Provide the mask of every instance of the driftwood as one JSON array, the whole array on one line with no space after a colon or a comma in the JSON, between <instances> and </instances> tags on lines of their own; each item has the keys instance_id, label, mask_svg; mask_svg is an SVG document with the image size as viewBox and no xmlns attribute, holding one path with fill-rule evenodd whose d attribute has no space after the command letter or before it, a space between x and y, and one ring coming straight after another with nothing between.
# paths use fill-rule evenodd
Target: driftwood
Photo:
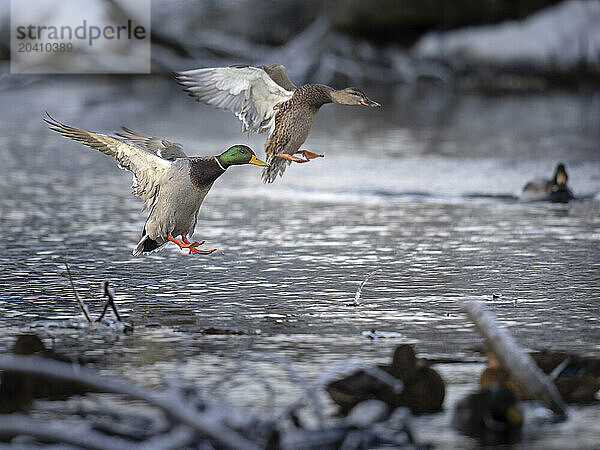
<instances>
[{"instance_id":1,"label":"driftwood","mask_svg":"<svg viewBox=\"0 0 600 450\"><path fill-rule=\"evenodd\" d=\"M187 403L178 392L170 391L154 391L125 380L111 377L101 376L94 371L76 364L68 364L37 357L31 357L6 355L0 357L0 370L6 370L23 373L41 375L85 384L98 391L122 394L144 401L162 410L169 416L200 434L228 448L254 450L260 448L231 429L216 421L213 412L201 413ZM124 448L120 446L113 447L108 445L108 448ZM0 434L9 434L0 429Z\"/></svg>"},{"instance_id":2,"label":"driftwood","mask_svg":"<svg viewBox=\"0 0 600 450\"><path fill-rule=\"evenodd\" d=\"M11 415L0 415L0 437L16 435L25 435L34 437L38 439L64 443L91 450L104 450L108 448L118 448L123 450L136 449L140 447L124 439L107 436L101 433L95 432L87 427L74 427L71 425L58 422L50 422L32 419L23 415L13 414Z\"/></svg>"},{"instance_id":3,"label":"driftwood","mask_svg":"<svg viewBox=\"0 0 600 450\"><path fill-rule=\"evenodd\" d=\"M496 356L504 369L515 379L519 382L529 395L541 401L557 414L566 416L566 406L551 378L546 375L537 365L533 359L519 345L507 329L499 327L494 315L480 302L471 301L464 304L464 308L467 314L487 341L490 348Z\"/></svg>"},{"instance_id":4,"label":"driftwood","mask_svg":"<svg viewBox=\"0 0 600 450\"><path fill-rule=\"evenodd\" d=\"M0 356L0 370L57 378L85 385L96 392L115 393L145 402L154 408L144 408L143 418L140 412L116 412L98 398L80 399L85 404L70 411L59 405L49 407L51 411L77 415L83 419L77 424L67 424L58 420L42 421L18 414L6 415L0 418L0 437L27 436L47 442L71 445L93 450L108 448L131 449L161 449L186 447L247 449L276 448L281 450L302 449L354 449L371 447L378 444L392 445L396 448L416 448L404 416L399 420L395 414L386 419L385 414L372 414L368 421L365 416L366 405L356 411L352 419L326 420L323 413L324 408L317 395L320 384L308 381L286 358L268 357L270 361L283 365L290 379L302 386L304 391L300 399L284 409L283 413L256 417L224 402L201 396L194 386L177 377L162 390L153 390L122 379L100 375L93 370L79 365L60 362L32 356L7 356ZM295 412L304 405L313 409L318 421L317 428L303 428ZM249 359L239 368L246 370L253 359ZM136 432L136 427L141 427L147 431ZM255 376L262 377L258 371L253 370ZM16 445L29 442L21 440Z\"/></svg>"}]
</instances>

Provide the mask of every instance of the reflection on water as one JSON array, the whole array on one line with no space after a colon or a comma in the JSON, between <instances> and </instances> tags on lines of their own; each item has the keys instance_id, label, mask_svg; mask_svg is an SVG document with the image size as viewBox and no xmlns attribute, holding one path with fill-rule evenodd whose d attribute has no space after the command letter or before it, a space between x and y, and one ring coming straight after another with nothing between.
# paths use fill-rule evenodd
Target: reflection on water
<instances>
[{"instance_id":1,"label":"reflection on water","mask_svg":"<svg viewBox=\"0 0 600 450\"><path fill-rule=\"evenodd\" d=\"M56 338L56 344L75 354L82 351L105 371L155 385L175 369L209 389L227 373L236 373L240 357L258 359L273 355L290 358L300 372L314 380L329 364L351 357L375 362L386 360L396 342L416 342L419 351L430 356L468 356L481 341L460 310L461 300L483 299L528 349L546 347L600 355L600 318L596 302L600 295L600 203L594 199L600 189L599 129L598 95L550 94L546 96L487 98L396 93L398 103L387 105L380 114L348 108L324 107L305 148L326 153L326 158L289 168L284 179L264 187L255 167L234 168L218 181L203 205L195 237L220 250L209 257L192 257L171 246L146 258L131 255L146 216L140 214L141 202L129 194L130 179L106 157L44 130L39 113L47 108L60 120L88 129L113 130L121 124L181 141L192 154L216 153L232 143L245 141L234 118L198 106L161 81L145 81L147 89L169 93L155 98L135 92L124 95L115 82L102 81L93 88L84 82L56 81L31 86L30 107L14 112L6 109L26 92L0 92L7 123L0 136L0 232L0 322L5 332L0 339L0 348L7 349L15 333L29 326ZM69 259L77 288L95 306L99 305L99 282L107 278L115 287L122 313L137 326L131 336L113 336L97 332L82 339L81 332L55 326L77 314L61 261ZM281 406L301 392L288 378L281 364L256 361L252 365L274 377L277 392L274 401L246 373L216 391L242 405L258 408ZM565 160L574 192L588 198L565 205L521 203L512 198L530 177L550 175L557 160ZM480 365L440 367L450 386L447 406L473 387ZM567 423L559 428L562 438L600 436L593 408L577 409L588 434ZM440 431L438 441L457 446L475 445L449 430L449 413L433 418ZM200 331L209 327L230 328L248 333L241 336L203 336ZM400 338L371 340L360 334L367 329L399 332ZM365 275L381 267L363 288L360 308L348 306ZM260 150L263 137L252 137L251 144ZM537 440L539 448L548 448L548 440ZM502 293L502 300L492 301L492 293Z\"/></svg>"}]
</instances>

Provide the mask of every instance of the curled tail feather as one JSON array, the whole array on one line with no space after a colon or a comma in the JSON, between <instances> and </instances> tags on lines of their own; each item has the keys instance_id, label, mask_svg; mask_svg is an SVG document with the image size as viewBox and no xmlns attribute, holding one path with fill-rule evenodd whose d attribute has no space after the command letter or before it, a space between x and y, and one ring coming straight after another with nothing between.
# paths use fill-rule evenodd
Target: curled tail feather
<instances>
[{"instance_id":1,"label":"curled tail feather","mask_svg":"<svg viewBox=\"0 0 600 450\"><path fill-rule=\"evenodd\" d=\"M291 161L280 158L273 155L269 155L267 159L269 166L264 168L262 174L262 181L265 183L271 183L275 180L277 176L282 176L286 169L291 163Z\"/></svg>"}]
</instances>

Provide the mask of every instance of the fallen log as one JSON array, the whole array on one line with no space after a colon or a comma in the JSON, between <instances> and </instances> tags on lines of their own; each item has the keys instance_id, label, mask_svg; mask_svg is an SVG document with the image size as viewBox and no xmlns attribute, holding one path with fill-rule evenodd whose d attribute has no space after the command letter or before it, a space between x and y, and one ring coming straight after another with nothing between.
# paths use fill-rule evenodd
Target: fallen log
<instances>
[{"instance_id":1,"label":"fallen log","mask_svg":"<svg viewBox=\"0 0 600 450\"><path fill-rule=\"evenodd\" d=\"M555 413L566 417L566 406L551 378L542 371L531 357L519 345L507 329L499 327L495 317L481 302L471 301L465 303L463 307L467 314L487 341L490 349L495 354L503 368L517 381L530 396L542 402Z\"/></svg>"},{"instance_id":2,"label":"fallen log","mask_svg":"<svg viewBox=\"0 0 600 450\"><path fill-rule=\"evenodd\" d=\"M123 394L146 402L160 409L171 417L191 428L201 435L228 448L239 449L258 450L259 447L236 432L215 419L215 415L210 409L204 413L199 412L185 401L180 394L171 390L167 391L155 391L125 380L101 375L92 370L77 364L69 364L38 357L28 356L2 355L0 359L0 370L32 374L67 380L87 385L97 391ZM111 448L123 448L119 446Z\"/></svg>"}]
</instances>

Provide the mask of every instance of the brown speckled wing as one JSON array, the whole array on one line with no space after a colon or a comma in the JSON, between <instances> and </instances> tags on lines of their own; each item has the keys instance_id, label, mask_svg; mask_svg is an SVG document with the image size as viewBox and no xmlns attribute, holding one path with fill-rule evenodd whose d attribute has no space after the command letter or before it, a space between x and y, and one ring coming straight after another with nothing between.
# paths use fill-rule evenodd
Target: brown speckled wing
<instances>
[{"instance_id":1,"label":"brown speckled wing","mask_svg":"<svg viewBox=\"0 0 600 450\"><path fill-rule=\"evenodd\" d=\"M287 107L289 102L286 102L278 105L278 110L275 116L275 123L273 131L265 143L265 151L267 158L267 162L271 163L275 155L283 152L286 146L290 141L292 129L290 121L292 112L291 108Z\"/></svg>"},{"instance_id":2,"label":"brown speckled wing","mask_svg":"<svg viewBox=\"0 0 600 450\"><path fill-rule=\"evenodd\" d=\"M289 104L291 102L286 102L277 106L278 110L275 116L275 125L273 131L265 143L265 152L269 166L264 169L262 175L263 182L270 183L274 181L276 177L282 175L291 161L276 157L276 155L283 153L293 154L297 149L293 150L286 148L290 142L292 133L291 120L292 111Z\"/></svg>"}]
</instances>

